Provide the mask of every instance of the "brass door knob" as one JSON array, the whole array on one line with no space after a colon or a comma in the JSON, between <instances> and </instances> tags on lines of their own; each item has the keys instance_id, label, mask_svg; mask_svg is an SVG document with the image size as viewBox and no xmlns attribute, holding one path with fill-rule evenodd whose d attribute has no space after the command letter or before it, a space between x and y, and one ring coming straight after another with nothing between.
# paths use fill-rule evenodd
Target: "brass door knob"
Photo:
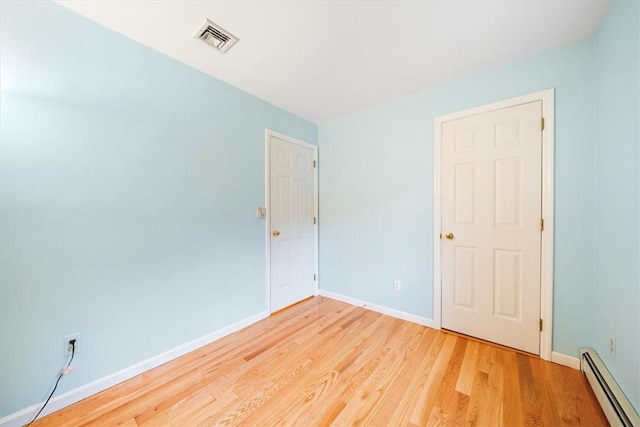
<instances>
[{"instance_id":1,"label":"brass door knob","mask_svg":"<svg viewBox=\"0 0 640 427\"><path fill-rule=\"evenodd\" d=\"M454 237L455 236L451 233L447 233L446 232L445 237L448 240L452 240Z\"/></svg>"},{"instance_id":2,"label":"brass door knob","mask_svg":"<svg viewBox=\"0 0 640 427\"><path fill-rule=\"evenodd\" d=\"M272 235L277 237L278 236L280 235L280 232L276 230L272 232Z\"/></svg>"}]
</instances>

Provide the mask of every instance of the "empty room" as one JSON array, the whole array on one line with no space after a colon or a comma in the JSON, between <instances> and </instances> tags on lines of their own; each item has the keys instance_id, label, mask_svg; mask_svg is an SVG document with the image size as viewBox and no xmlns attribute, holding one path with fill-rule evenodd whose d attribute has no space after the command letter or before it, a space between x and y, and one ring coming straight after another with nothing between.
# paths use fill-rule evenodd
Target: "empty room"
<instances>
[{"instance_id":1,"label":"empty room","mask_svg":"<svg viewBox=\"0 0 640 427\"><path fill-rule=\"evenodd\" d=\"M640 2L627 0L237 1L0 0L0 426L439 426L640 426Z\"/></svg>"}]
</instances>

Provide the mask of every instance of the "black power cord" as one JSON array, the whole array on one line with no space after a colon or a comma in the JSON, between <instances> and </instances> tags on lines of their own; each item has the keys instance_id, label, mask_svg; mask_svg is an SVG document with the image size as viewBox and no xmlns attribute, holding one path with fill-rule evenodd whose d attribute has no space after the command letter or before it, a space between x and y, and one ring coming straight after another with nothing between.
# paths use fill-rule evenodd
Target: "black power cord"
<instances>
[{"instance_id":1,"label":"black power cord","mask_svg":"<svg viewBox=\"0 0 640 427\"><path fill-rule=\"evenodd\" d=\"M23 427L29 427L38 417L42 412L49 402L56 390L59 383L62 378L67 372L67 370L71 364L74 358L75 354L75 339L69 341L72 352L71 357L69 361L59 374L54 387L50 394L41 408L32 420L27 424Z\"/></svg>"}]
</instances>

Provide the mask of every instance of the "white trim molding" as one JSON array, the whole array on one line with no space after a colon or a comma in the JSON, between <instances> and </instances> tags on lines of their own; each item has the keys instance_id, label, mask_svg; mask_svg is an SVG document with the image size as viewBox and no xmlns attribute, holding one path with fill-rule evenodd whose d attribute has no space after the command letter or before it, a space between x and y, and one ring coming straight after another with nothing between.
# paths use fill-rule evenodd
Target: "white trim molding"
<instances>
[{"instance_id":1,"label":"white trim molding","mask_svg":"<svg viewBox=\"0 0 640 427\"><path fill-rule=\"evenodd\" d=\"M433 320L384 306L371 303L365 301L320 289L318 294L321 296L339 301L352 305L360 307L396 318L432 328L434 323Z\"/></svg>"},{"instance_id":2,"label":"white trim molding","mask_svg":"<svg viewBox=\"0 0 640 427\"><path fill-rule=\"evenodd\" d=\"M266 279L266 306L270 313L272 313L270 291L271 285L270 281L271 275L271 259L270 244L271 240L270 219L270 139L272 136L280 139L312 150L315 165L314 170L314 215L316 222L314 229L314 268L316 276L314 295L318 295L319 274L318 263L318 243L319 239L318 235L319 223L319 195L318 172L319 168L318 157L318 147L305 141L299 140L277 132L267 128L265 131L265 205L266 209L265 226L265 245Z\"/></svg>"},{"instance_id":3,"label":"white trim molding","mask_svg":"<svg viewBox=\"0 0 640 427\"><path fill-rule=\"evenodd\" d=\"M107 389L113 386L150 370L158 366L175 359L253 324L269 316L268 311L263 311L204 336L184 344L117 372L71 390L52 399L39 417L39 419L45 416ZM0 421L0 427L19 427L29 423L44 402L34 405L4 417Z\"/></svg>"},{"instance_id":4,"label":"white trim molding","mask_svg":"<svg viewBox=\"0 0 640 427\"><path fill-rule=\"evenodd\" d=\"M552 351L551 356L551 362L569 367L578 370L580 369L580 359L575 357L563 354L558 352Z\"/></svg>"},{"instance_id":5,"label":"white trim molding","mask_svg":"<svg viewBox=\"0 0 640 427\"><path fill-rule=\"evenodd\" d=\"M441 303L442 299L441 264L441 243L440 238L441 226L441 127L444 122L499 109L542 100L542 115L544 119L544 128L542 135L542 214L544 221L544 229L541 242L541 296L540 317L543 323L543 328L540 334L540 356L543 360L552 361L553 295L553 258L554 222L554 129L555 120L554 111L555 95L554 88L442 116L436 117L434 121L435 134L434 139L434 176L433 249L433 299L434 327L440 330L442 323Z\"/></svg>"}]
</instances>

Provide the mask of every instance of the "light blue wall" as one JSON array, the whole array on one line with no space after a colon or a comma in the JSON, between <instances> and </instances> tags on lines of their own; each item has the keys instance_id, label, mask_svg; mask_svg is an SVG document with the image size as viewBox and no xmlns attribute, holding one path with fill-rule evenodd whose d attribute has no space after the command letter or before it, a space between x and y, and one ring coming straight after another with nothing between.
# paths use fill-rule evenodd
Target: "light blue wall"
<instances>
[{"instance_id":1,"label":"light blue wall","mask_svg":"<svg viewBox=\"0 0 640 427\"><path fill-rule=\"evenodd\" d=\"M320 285L323 289L432 319L433 160L434 118L440 115L550 88L556 88L555 227L554 350L577 357L579 347L591 341L593 267L593 197L594 103L593 40L587 39L504 66L465 78L327 123L320 124ZM403 281L403 291L397 294L392 288L394 278Z\"/></svg>"},{"instance_id":2,"label":"light blue wall","mask_svg":"<svg viewBox=\"0 0 640 427\"><path fill-rule=\"evenodd\" d=\"M42 401L63 362L62 337L80 331L84 345L74 364L77 371L62 381L57 394L102 377L267 309L265 305L264 222L255 218L256 206L264 205L264 132L267 127L316 144L318 127L98 25L51 2L2 2L1 7L1 61L2 65L0 183L1 194L0 361L0 417Z\"/></svg>"},{"instance_id":3,"label":"light blue wall","mask_svg":"<svg viewBox=\"0 0 640 427\"><path fill-rule=\"evenodd\" d=\"M597 84L597 138L595 154L595 273L593 345L636 408L640 412L640 242L638 238L640 231L640 160L640 2L614 2L596 37ZM615 335L617 348L615 357L609 352L608 343L611 334Z\"/></svg>"}]
</instances>

